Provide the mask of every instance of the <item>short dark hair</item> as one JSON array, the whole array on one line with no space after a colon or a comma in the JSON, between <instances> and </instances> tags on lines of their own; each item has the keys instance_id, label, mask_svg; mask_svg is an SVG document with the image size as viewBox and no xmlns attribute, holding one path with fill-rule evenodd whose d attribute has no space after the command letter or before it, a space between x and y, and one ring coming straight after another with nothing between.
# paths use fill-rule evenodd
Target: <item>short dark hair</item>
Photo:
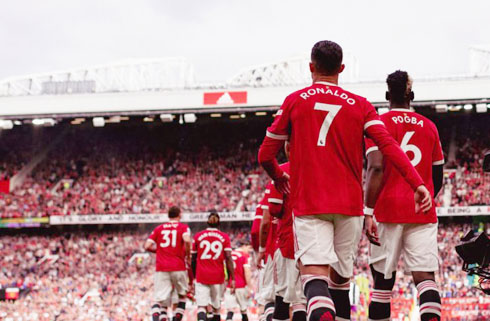
<instances>
[{"instance_id":1,"label":"short dark hair","mask_svg":"<svg viewBox=\"0 0 490 321\"><path fill-rule=\"evenodd\" d=\"M168 217L171 218L175 218L179 216L181 212L180 208L176 206L172 206L169 210L168 213Z\"/></svg>"},{"instance_id":2,"label":"short dark hair","mask_svg":"<svg viewBox=\"0 0 490 321\"><path fill-rule=\"evenodd\" d=\"M332 41L324 40L316 43L313 47L311 53L311 60L314 65L317 72L321 74L328 75L332 75L337 74L342 64L343 56L343 52L341 46Z\"/></svg>"},{"instance_id":3,"label":"short dark hair","mask_svg":"<svg viewBox=\"0 0 490 321\"><path fill-rule=\"evenodd\" d=\"M388 86L388 90L390 94L390 100L395 103L402 104L406 102L407 98L407 88L411 81L409 76L406 71L398 70L388 75L386 82Z\"/></svg>"},{"instance_id":4,"label":"short dark hair","mask_svg":"<svg viewBox=\"0 0 490 321\"><path fill-rule=\"evenodd\" d=\"M215 210L211 210L208 216L207 225L211 227L216 228L220 225L220 217L217 211Z\"/></svg>"}]
</instances>

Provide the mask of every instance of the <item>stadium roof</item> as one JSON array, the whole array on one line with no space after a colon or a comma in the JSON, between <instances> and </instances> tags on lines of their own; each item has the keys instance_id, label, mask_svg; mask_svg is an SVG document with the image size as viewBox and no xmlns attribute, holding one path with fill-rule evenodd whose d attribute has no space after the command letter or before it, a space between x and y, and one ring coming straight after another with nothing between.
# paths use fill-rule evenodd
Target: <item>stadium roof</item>
<instances>
[{"instance_id":1,"label":"stadium roof","mask_svg":"<svg viewBox=\"0 0 490 321\"><path fill-rule=\"evenodd\" d=\"M241 71L225 83L208 85L198 84L194 81L193 67L183 58L167 58L128 60L110 64L50 73L11 78L0 81L0 118L33 118L38 116L61 117L104 115L142 115L166 112L208 112L222 110L252 110L272 108L279 106L288 94L308 85L311 81L307 59L300 57L247 68ZM423 79L414 79L414 89L416 96L415 104L431 106L442 103L448 104L490 102L490 75L479 76L479 72L471 76L465 76ZM387 85L382 81L358 82L356 68L352 68L351 74L341 77L341 86L366 98L380 107L385 104L384 95ZM480 62L487 52L478 51ZM481 69L489 65L480 64Z\"/></svg>"}]
</instances>

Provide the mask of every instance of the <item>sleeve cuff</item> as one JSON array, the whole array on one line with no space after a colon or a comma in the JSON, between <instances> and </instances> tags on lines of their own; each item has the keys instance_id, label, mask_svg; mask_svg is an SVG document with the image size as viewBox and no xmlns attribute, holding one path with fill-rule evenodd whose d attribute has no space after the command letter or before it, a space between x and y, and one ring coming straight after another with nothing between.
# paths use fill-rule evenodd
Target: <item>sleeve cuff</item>
<instances>
[{"instance_id":1,"label":"sleeve cuff","mask_svg":"<svg viewBox=\"0 0 490 321\"><path fill-rule=\"evenodd\" d=\"M373 216L374 212L374 209L373 208L365 207L364 208L364 215L367 216Z\"/></svg>"},{"instance_id":2,"label":"sleeve cuff","mask_svg":"<svg viewBox=\"0 0 490 321\"><path fill-rule=\"evenodd\" d=\"M380 149L376 146L371 146L373 147L369 147L366 151L365 154L366 156L370 153L374 151L376 151Z\"/></svg>"},{"instance_id":3,"label":"sleeve cuff","mask_svg":"<svg viewBox=\"0 0 490 321\"><path fill-rule=\"evenodd\" d=\"M273 139L280 140L286 140L288 139L288 135L280 135L274 134L268 131L266 131L266 136Z\"/></svg>"}]
</instances>

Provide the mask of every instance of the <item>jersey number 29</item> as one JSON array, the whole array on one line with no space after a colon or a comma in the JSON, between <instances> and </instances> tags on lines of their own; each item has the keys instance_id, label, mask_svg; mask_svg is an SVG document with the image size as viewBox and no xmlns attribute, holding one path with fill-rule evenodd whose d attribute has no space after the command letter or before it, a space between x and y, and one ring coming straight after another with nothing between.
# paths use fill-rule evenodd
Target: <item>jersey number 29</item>
<instances>
[{"instance_id":1,"label":"jersey number 29","mask_svg":"<svg viewBox=\"0 0 490 321\"><path fill-rule=\"evenodd\" d=\"M200 258L203 259L211 259L216 260L220 255L222 251L223 247L222 243L220 241L216 241L210 242L207 240L205 240L200 243L199 247L201 248L205 247L204 248L203 252ZM211 255L210 253L211 252L215 255Z\"/></svg>"}]
</instances>

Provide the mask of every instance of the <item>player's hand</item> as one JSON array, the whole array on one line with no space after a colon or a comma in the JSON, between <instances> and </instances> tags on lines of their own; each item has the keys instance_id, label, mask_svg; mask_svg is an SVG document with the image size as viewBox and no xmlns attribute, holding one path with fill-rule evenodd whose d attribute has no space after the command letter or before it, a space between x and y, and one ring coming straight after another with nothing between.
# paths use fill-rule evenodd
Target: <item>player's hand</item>
<instances>
[{"instance_id":1,"label":"player's hand","mask_svg":"<svg viewBox=\"0 0 490 321\"><path fill-rule=\"evenodd\" d=\"M265 252L259 252L259 253L257 257L256 265L259 270L263 268L263 264L262 263L264 262L265 258Z\"/></svg>"},{"instance_id":2,"label":"player's hand","mask_svg":"<svg viewBox=\"0 0 490 321\"><path fill-rule=\"evenodd\" d=\"M365 232L367 237L370 242L371 243L375 245L380 246L379 238L377 228L377 224L375 223L372 215L365 215Z\"/></svg>"},{"instance_id":3,"label":"player's hand","mask_svg":"<svg viewBox=\"0 0 490 321\"><path fill-rule=\"evenodd\" d=\"M246 298L248 299L252 298L252 289L250 289L247 285L247 289L246 287L247 291Z\"/></svg>"},{"instance_id":4,"label":"player's hand","mask_svg":"<svg viewBox=\"0 0 490 321\"><path fill-rule=\"evenodd\" d=\"M231 280L230 283L230 292L231 294L235 294L236 287L235 282L235 280Z\"/></svg>"},{"instance_id":5,"label":"player's hand","mask_svg":"<svg viewBox=\"0 0 490 321\"><path fill-rule=\"evenodd\" d=\"M426 213L427 212L431 209L432 205L432 200L431 195L429 191L424 185L421 185L416 189L415 194L415 203L416 201L415 208L417 214L420 210L421 210Z\"/></svg>"},{"instance_id":6,"label":"player's hand","mask_svg":"<svg viewBox=\"0 0 490 321\"><path fill-rule=\"evenodd\" d=\"M274 179L274 184L276 188L281 194L285 195L289 195L290 191L290 181L289 183L290 176L285 171L282 177L275 180Z\"/></svg>"}]
</instances>

